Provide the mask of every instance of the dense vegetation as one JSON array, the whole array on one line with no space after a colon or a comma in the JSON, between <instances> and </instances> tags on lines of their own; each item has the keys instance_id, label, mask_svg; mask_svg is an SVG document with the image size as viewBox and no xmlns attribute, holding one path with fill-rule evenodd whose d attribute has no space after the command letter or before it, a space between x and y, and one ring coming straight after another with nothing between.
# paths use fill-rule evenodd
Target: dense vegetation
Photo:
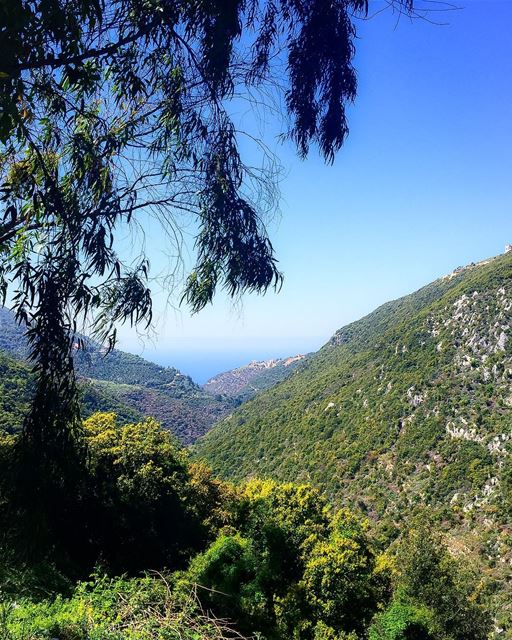
<instances>
[{"instance_id":1,"label":"dense vegetation","mask_svg":"<svg viewBox=\"0 0 512 640\"><path fill-rule=\"evenodd\" d=\"M475 566L495 593L494 605L499 628L512 629L511 593L507 574L512 558L511 519L511 406L510 384L512 377L512 256L506 255L457 271L404 298L386 304L362 320L343 328L293 376L238 409L219 424L198 444L197 455L208 460L215 472L237 481L253 475L313 483L338 505L348 500L369 516L378 535L384 541L392 540L417 512L427 508L444 532L453 551Z\"/></svg>"},{"instance_id":2,"label":"dense vegetation","mask_svg":"<svg viewBox=\"0 0 512 640\"><path fill-rule=\"evenodd\" d=\"M28 354L27 340L24 334L24 329L17 324L14 319L13 313L5 307L0 306L0 351L4 351L16 359L26 359Z\"/></svg>"},{"instance_id":3,"label":"dense vegetation","mask_svg":"<svg viewBox=\"0 0 512 640\"><path fill-rule=\"evenodd\" d=\"M12 433L20 432L29 407L33 391L33 378L29 367L26 362L12 358L0 350L0 429ZM135 409L119 400L114 392L103 392L100 384L83 380L81 386L81 404L83 415L88 416L98 411L108 409L116 412L122 422L127 422L141 419L141 413Z\"/></svg>"},{"instance_id":4,"label":"dense vegetation","mask_svg":"<svg viewBox=\"0 0 512 640\"><path fill-rule=\"evenodd\" d=\"M2 537L0 636L10 640L58 638L65 640L158 640L233 638L235 634L279 640L356 640L364 637L373 640L485 640L491 623L482 606L474 577L458 566L435 536L423 525L404 535L400 546L383 551L369 534L366 522L345 508L336 510L311 486L255 480L237 487L216 480L205 465L193 463L168 432L150 419L138 424L119 425L113 413L94 415L83 424L87 457L73 495L56 494L62 505L55 520L48 514L31 533L28 545L26 525L31 516L19 509L15 487L18 436L3 435L0 441L0 460ZM93 577L75 585L76 580L87 576L96 567ZM157 573L141 575L141 571L150 569Z\"/></svg>"},{"instance_id":5,"label":"dense vegetation","mask_svg":"<svg viewBox=\"0 0 512 640\"><path fill-rule=\"evenodd\" d=\"M115 411L122 420L131 421L150 415L167 427L184 443L190 443L203 434L219 419L231 411L236 404L229 399L206 391L173 367L163 367L138 356L115 349L108 354L95 342L79 336L86 348L74 351L75 367L80 380L83 415L87 416L97 411ZM0 306L0 355L4 352L10 355L8 376L5 365L0 383L5 389L4 403L0 405L0 422L10 429L18 429L27 410L33 389L33 384L28 387L21 379L30 375L27 363L28 347L23 328L16 323L12 313ZM18 391L14 390L16 384L15 380L19 380Z\"/></svg>"},{"instance_id":6,"label":"dense vegetation","mask_svg":"<svg viewBox=\"0 0 512 640\"><path fill-rule=\"evenodd\" d=\"M9 357L0 351L0 428L3 430L19 431L23 422L23 418L27 411L30 397L30 371L28 367L20 363Z\"/></svg>"}]
</instances>

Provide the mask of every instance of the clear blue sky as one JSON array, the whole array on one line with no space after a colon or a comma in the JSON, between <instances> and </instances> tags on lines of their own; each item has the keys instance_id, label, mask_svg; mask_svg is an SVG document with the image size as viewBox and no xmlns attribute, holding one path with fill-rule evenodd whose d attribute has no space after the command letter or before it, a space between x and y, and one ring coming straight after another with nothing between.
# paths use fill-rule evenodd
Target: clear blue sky
<instances>
[{"instance_id":1,"label":"clear blue sky","mask_svg":"<svg viewBox=\"0 0 512 640\"><path fill-rule=\"evenodd\" d=\"M350 138L332 166L325 166L314 152L307 161L298 161L290 145L274 145L287 172L282 188L281 217L269 228L286 278L281 293L246 297L237 309L222 295L198 316L191 318L187 310L165 311L165 294L156 292L156 334L152 341L141 341L127 330L121 331L121 347L162 363L176 365L200 381L216 372L254 358L278 356L319 348L337 328L364 315L383 302L410 292L460 265L500 253L507 242L512 242L512 37L512 0L461 0L459 11L431 15L431 19L449 24L440 27L424 21L410 21L385 13L359 25L356 61L360 93L350 112ZM158 266L157 248L153 249L153 260Z\"/></svg>"}]
</instances>

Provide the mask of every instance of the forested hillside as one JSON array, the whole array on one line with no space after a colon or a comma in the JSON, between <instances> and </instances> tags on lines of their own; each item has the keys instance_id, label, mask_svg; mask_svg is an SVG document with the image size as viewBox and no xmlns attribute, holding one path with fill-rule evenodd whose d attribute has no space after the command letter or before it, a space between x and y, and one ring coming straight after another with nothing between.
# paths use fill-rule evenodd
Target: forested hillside
<instances>
[{"instance_id":1,"label":"forested hillside","mask_svg":"<svg viewBox=\"0 0 512 640\"><path fill-rule=\"evenodd\" d=\"M28 353L27 344L24 335L24 330L14 320L13 313L3 306L0 306L0 351L4 351L17 358L25 359Z\"/></svg>"},{"instance_id":2,"label":"forested hillside","mask_svg":"<svg viewBox=\"0 0 512 640\"><path fill-rule=\"evenodd\" d=\"M339 504L349 498L371 517L383 537L393 535L418 512L427 508L446 529L454 551L463 555L504 588L512 558L511 520L512 504L511 420L512 394L512 256L508 254L456 271L405 297L384 305L370 315L343 328L293 376L244 405L217 426L200 441L195 452L226 478L241 479L252 475L312 482ZM498 618L504 626L512 624L509 591L497 589Z\"/></svg>"},{"instance_id":3,"label":"forested hillside","mask_svg":"<svg viewBox=\"0 0 512 640\"><path fill-rule=\"evenodd\" d=\"M512 2L466 2L463 12L446 0L0 0L0 305L0 354L0 640L512 640L512 253L462 268L342 329L316 354L251 364L217 376L203 388L179 371L115 349L119 332L146 333L171 305L181 306L182 335L229 350L234 340L245 352L256 335L279 341L339 326L334 316L340 299L350 309L352 292L370 291L399 270L398 288L432 267L435 259L492 246L507 225L510 205L510 81ZM247 322L233 322L233 312L247 297ZM337 159L350 135L349 155Z\"/></svg>"},{"instance_id":4,"label":"forested hillside","mask_svg":"<svg viewBox=\"0 0 512 640\"><path fill-rule=\"evenodd\" d=\"M29 365L22 361L17 360L0 351L0 429L9 433L15 433L19 432L28 409L33 389L33 382ZM82 414L86 417L97 411L107 408L116 412L121 422L133 421L141 418L141 413L125 404L112 393L105 392L98 383L82 380L80 387L81 391L81 398Z\"/></svg>"},{"instance_id":5,"label":"forested hillside","mask_svg":"<svg viewBox=\"0 0 512 640\"><path fill-rule=\"evenodd\" d=\"M175 368L159 366L138 356L115 349L106 356L99 345L91 340L85 340L86 349L75 351L75 365L81 381L83 413L86 417L95 411L115 411L121 419L134 420L151 414L185 443L192 442L235 406L233 401L207 392ZM30 386L23 381L28 380L29 370L27 363L28 350L23 328L17 325L10 310L0 307L0 366L10 373L0 379L0 389L5 389L4 398L0 407L1 414L0 419L11 430L19 427L30 397ZM15 380L20 380L20 387L15 391Z\"/></svg>"},{"instance_id":6,"label":"forested hillside","mask_svg":"<svg viewBox=\"0 0 512 640\"><path fill-rule=\"evenodd\" d=\"M23 421L23 418L27 411L30 397L30 372L28 367L22 363L18 362L4 353L0 352L0 429L11 432L15 432L19 430Z\"/></svg>"}]
</instances>

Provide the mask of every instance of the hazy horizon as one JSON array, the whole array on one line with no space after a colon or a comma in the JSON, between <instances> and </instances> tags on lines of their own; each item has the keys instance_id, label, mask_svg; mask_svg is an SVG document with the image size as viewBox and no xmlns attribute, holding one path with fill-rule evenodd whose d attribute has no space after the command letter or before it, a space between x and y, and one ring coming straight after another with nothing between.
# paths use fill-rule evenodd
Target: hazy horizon
<instances>
[{"instance_id":1,"label":"hazy horizon","mask_svg":"<svg viewBox=\"0 0 512 640\"><path fill-rule=\"evenodd\" d=\"M254 360L260 361L309 353L317 350L327 342L329 336L325 338L299 337L286 341L281 339L273 340L266 337L254 337L241 340L225 340L221 342L209 344L205 341L197 341L193 338L187 339L177 339L164 350L146 340L142 340L139 345L139 349L133 348L129 351L162 366L170 366L179 369L181 373L190 376L197 384L203 384L213 376L247 364ZM126 350L121 343L118 348Z\"/></svg>"}]
</instances>

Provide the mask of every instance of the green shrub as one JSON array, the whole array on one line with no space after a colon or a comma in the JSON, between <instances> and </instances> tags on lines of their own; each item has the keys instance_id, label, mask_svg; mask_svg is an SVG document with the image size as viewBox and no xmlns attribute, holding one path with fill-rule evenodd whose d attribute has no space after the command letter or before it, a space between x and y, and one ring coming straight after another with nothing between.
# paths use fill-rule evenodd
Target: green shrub
<instances>
[{"instance_id":1,"label":"green shrub","mask_svg":"<svg viewBox=\"0 0 512 640\"><path fill-rule=\"evenodd\" d=\"M422 611L426 609L430 610L437 632L432 632L433 625L427 628L436 640L486 640L492 627L490 616L479 603L474 577L462 569L448 553L445 547L441 544L440 535L436 533L427 525L423 525L411 531L402 541L398 549L397 566L399 571L395 590L405 602Z\"/></svg>"},{"instance_id":2,"label":"green shrub","mask_svg":"<svg viewBox=\"0 0 512 640\"><path fill-rule=\"evenodd\" d=\"M433 640L439 636L434 633L434 617L431 611L425 607L419 607L409 603L398 600L393 602L387 610L377 615L369 630L369 640Z\"/></svg>"},{"instance_id":3,"label":"green shrub","mask_svg":"<svg viewBox=\"0 0 512 640\"><path fill-rule=\"evenodd\" d=\"M118 425L115 414L96 414L85 421L86 440L90 461L88 467L87 524L94 546L92 560L102 559L114 570L132 572L149 568L175 568L181 566L192 555L206 546L229 516L226 507L228 488L214 479L204 466L190 463L186 452L178 444L169 431L165 430L152 418L136 424Z\"/></svg>"},{"instance_id":4,"label":"green shrub","mask_svg":"<svg viewBox=\"0 0 512 640\"><path fill-rule=\"evenodd\" d=\"M215 479L204 464L190 462L188 455L178 444L172 435L151 418L138 423L120 425L114 413L98 413L84 421L83 464L76 465L72 484L65 476L47 487L56 489L45 493L49 513L43 507L32 511L24 505L16 488L18 481L30 491L33 481L30 468L14 464L20 459L21 441L18 436L0 434L0 546L18 550L22 563L29 552L31 563L52 563L72 578L82 578L88 575L98 563L114 573L134 573L148 569L183 568L193 555L207 546L230 519L230 503L232 492L228 485Z\"/></svg>"},{"instance_id":5,"label":"green shrub","mask_svg":"<svg viewBox=\"0 0 512 640\"><path fill-rule=\"evenodd\" d=\"M233 630L202 612L193 593L182 594L178 597L171 590L165 577L146 577L136 579L97 577L93 582L79 584L71 599L58 597L53 600L36 603L25 600L15 603L0 603L0 639L5 640L49 640L54 637L63 640L221 640L233 636Z\"/></svg>"}]
</instances>

